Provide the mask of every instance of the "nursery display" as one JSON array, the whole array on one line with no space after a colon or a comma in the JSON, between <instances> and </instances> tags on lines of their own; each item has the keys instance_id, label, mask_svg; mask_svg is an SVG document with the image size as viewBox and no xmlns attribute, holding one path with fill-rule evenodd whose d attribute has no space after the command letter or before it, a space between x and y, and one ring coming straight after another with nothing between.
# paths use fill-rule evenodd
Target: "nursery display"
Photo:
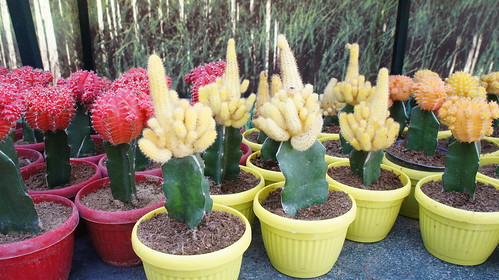
<instances>
[{"instance_id":1,"label":"nursery display","mask_svg":"<svg viewBox=\"0 0 499 280\"><path fill-rule=\"evenodd\" d=\"M196 279L200 277L218 279L237 279L242 261L242 254L249 246L251 239L251 230L248 220L240 213L227 207L213 203L209 193L209 184L204 175L204 164L199 154L211 146L216 139L217 133L210 108L200 103L190 105L188 100L179 99L176 92L167 86L163 65L159 56L153 55L149 58L148 72L154 109L154 117L148 120L148 128L144 129L143 136L138 143L143 153L155 161L163 163L163 190L167 199L164 206L149 213L140 219L133 228L132 237L132 247L143 262L146 275L149 279ZM204 234L223 242L208 248L193 240ZM213 224L222 221L231 228L233 235ZM171 248L154 249L169 244ZM159 244L153 245L152 239L159 240Z\"/></svg>"}]
</instances>

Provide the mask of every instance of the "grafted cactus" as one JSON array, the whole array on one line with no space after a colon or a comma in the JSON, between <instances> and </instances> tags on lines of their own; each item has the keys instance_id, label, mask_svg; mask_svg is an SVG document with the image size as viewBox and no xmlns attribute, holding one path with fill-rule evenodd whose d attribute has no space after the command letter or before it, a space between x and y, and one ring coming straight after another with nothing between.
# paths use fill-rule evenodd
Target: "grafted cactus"
<instances>
[{"instance_id":1,"label":"grafted cactus","mask_svg":"<svg viewBox=\"0 0 499 280\"><path fill-rule=\"evenodd\" d=\"M468 98L453 96L448 99L442 106L439 111L439 116L443 121L447 123L456 141L450 144L445 162L445 170L443 176L444 191L453 191L466 192L473 197L476 186L476 181L475 177L479 167L480 141L483 137L491 134L493 130L492 125L493 120L499 118L499 108L496 102L487 103L486 99L478 97Z\"/></svg>"},{"instance_id":2,"label":"grafted cactus","mask_svg":"<svg viewBox=\"0 0 499 280\"><path fill-rule=\"evenodd\" d=\"M104 139L104 146L108 159L106 164L109 175L112 194L114 198L128 204L132 203L133 198L136 194L135 181L135 169L134 165L135 145L133 142L140 134L147 120L152 116L153 108L149 95L122 88L98 97L94 104L92 114L92 121L95 131L101 135Z\"/></svg>"},{"instance_id":3,"label":"grafted cactus","mask_svg":"<svg viewBox=\"0 0 499 280\"><path fill-rule=\"evenodd\" d=\"M199 88L214 82L223 75L225 70L225 66L226 66L224 61L218 61L199 66L194 69L188 74L184 75L184 81L191 84L191 103L195 103L199 101Z\"/></svg>"},{"instance_id":4,"label":"grafted cactus","mask_svg":"<svg viewBox=\"0 0 499 280\"><path fill-rule=\"evenodd\" d=\"M33 88L27 96L27 105L25 115L26 120L30 126L43 132L45 139L45 144L47 181L49 188L65 185L69 182L71 169L70 160L70 149L66 130L75 112L75 103L72 93L67 87L61 86L50 86L46 88Z\"/></svg>"},{"instance_id":5,"label":"grafted cactus","mask_svg":"<svg viewBox=\"0 0 499 280\"><path fill-rule=\"evenodd\" d=\"M499 93L499 71L497 72L493 72L483 76L480 79L480 83L486 90L488 94L494 95L498 95Z\"/></svg>"},{"instance_id":6,"label":"grafted cactus","mask_svg":"<svg viewBox=\"0 0 499 280\"><path fill-rule=\"evenodd\" d=\"M209 184L204 176L204 165L197 153L202 152L212 144L216 137L215 122L212 116L210 108L198 103L191 106L187 100L180 100L176 92L169 89L166 82L164 69L160 57L153 55L149 58L148 71L155 116L148 121L149 128L144 129L143 136L138 143L143 153L154 161L165 163L162 168L164 181L163 190L168 199L165 205L170 216L186 224L191 228L197 227L205 212L211 211L212 201L209 195Z\"/></svg>"},{"instance_id":7,"label":"grafted cactus","mask_svg":"<svg viewBox=\"0 0 499 280\"><path fill-rule=\"evenodd\" d=\"M480 85L479 78L471 75L471 74L464 72L455 72L444 81L453 88L449 94L450 95L460 96L465 97L471 97L486 98L486 89Z\"/></svg>"},{"instance_id":8,"label":"grafted cactus","mask_svg":"<svg viewBox=\"0 0 499 280\"><path fill-rule=\"evenodd\" d=\"M325 118L336 116L339 112L345 105L345 103L340 102L337 100L337 96L334 92L334 88L336 87L337 83L338 82L336 78L332 78L328 83L321 97L321 107Z\"/></svg>"},{"instance_id":9,"label":"grafted cactus","mask_svg":"<svg viewBox=\"0 0 499 280\"><path fill-rule=\"evenodd\" d=\"M390 116L396 121L400 124L399 133L399 137L404 130L406 126L406 121L407 117L405 100L406 102L409 98L414 84L412 79L410 77L402 75L389 75L389 84L390 100L392 104L390 107Z\"/></svg>"}]
</instances>

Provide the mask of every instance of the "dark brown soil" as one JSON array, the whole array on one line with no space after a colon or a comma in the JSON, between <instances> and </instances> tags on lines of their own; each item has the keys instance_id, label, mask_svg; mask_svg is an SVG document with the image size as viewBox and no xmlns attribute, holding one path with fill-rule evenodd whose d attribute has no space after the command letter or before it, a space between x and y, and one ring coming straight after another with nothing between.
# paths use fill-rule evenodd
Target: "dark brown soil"
<instances>
[{"instance_id":1,"label":"dark brown soil","mask_svg":"<svg viewBox=\"0 0 499 280\"><path fill-rule=\"evenodd\" d=\"M262 206L267 210L279 216L300 220L321 220L334 218L343 215L351 209L352 203L346 192L336 191L329 191L328 200L322 204L310 206L310 207L298 210L296 216L287 215L282 208L281 199L281 189L276 189L275 191L271 192L267 198L263 201Z\"/></svg>"},{"instance_id":2,"label":"dark brown soil","mask_svg":"<svg viewBox=\"0 0 499 280\"><path fill-rule=\"evenodd\" d=\"M58 186L53 189L57 189L66 187L78 184L87 180L94 175L95 171L91 166L82 164L75 164L77 165L72 164L71 167L70 179L69 183L63 186ZM25 183L28 189L29 190L33 190L40 191L49 189L47 184L45 171L44 171L37 174L33 175L25 180Z\"/></svg>"},{"instance_id":3,"label":"dark brown soil","mask_svg":"<svg viewBox=\"0 0 499 280\"><path fill-rule=\"evenodd\" d=\"M41 230L39 234L36 234L24 232L16 232L5 234L0 233L0 244L5 244L22 241L31 238L41 235L57 227L66 221L71 215L72 209L64 205L59 204L51 202L43 202L35 204L35 208L37 212L39 217Z\"/></svg>"},{"instance_id":4,"label":"dark brown soil","mask_svg":"<svg viewBox=\"0 0 499 280\"><path fill-rule=\"evenodd\" d=\"M253 188L257 186L260 182L260 178L256 177L251 173L241 170L237 179L236 180L224 181L220 184L216 185L215 181L214 181L207 177L207 178L210 183L210 194L214 195L227 194L231 194L243 192Z\"/></svg>"},{"instance_id":5,"label":"dark brown soil","mask_svg":"<svg viewBox=\"0 0 499 280\"><path fill-rule=\"evenodd\" d=\"M324 133L339 134L340 132L340 126L336 124L332 123L326 127L322 129L323 134Z\"/></svg>"},{"instance_id":6,"label":"dark brown soil","mask_svg":"<svg viewBox=\"0 0 499 280\"><path fill-rule=\"evenodd\" d=\"M281 171L279 165L278 161L268 160L264 161L261 157L256 157L258 158L252 159L250 161L251 163L256 166L267 170L279 172Z\"/></svg>"},{"instance_id":7,"label":"dark brown soil","mask_svg":"<svg viewBox=\"0 0 499 280\"><path fill-rule=\"evenodd\" d=\"M19 156L18 159L20 167L24 167L27 166L35 161L36 159L25 157Z\"/></svg>"},{"instance_id":8,"label":"dark brown soil","mask_svg":"<svg viewBox=\"0 0 499 280\"><path fill-rule=\"evenodd\" d=\"M441 203L455 208L472 211L481 212L499 212L499 190L491 185L478 182L474 196L472 200L467 193L455 192L443 192L443 185L442 181L431 181L424 184L421 189L429 197Z\"/></svg>"},{"instance_id":9,"label":"dark brown soil","mask_svg":"<svg viewBox=\"0 0 499 280\"><path fill-rule=\"evenodd\" d=\"M213 252L224 248L239 240L245 230L245 224L237 217L225 212L217 211L211 211L206 214L196 229L189 229L187 225L176 220L164 213L153 216L151 219L141 222L138 228L138 237L141 242L152 249L169 254L180 255L195 255Z\"/></svg>"},{"instance_id":10,"label":"dark brown soil","mask_svg":"<svg viewBox=\"0 0 499 280\"><path fill-rule=\"evenodd\" d=\"M480 141L481 145L481 154L486 154L496 152L498 149L499 151L499 147L493 143L485 140L482 140Z\"/></svg>"},{"instance_id":11,"label":"dark brown soil","mask_svg":"<svg viewBox=\"0 0 499 280\"><path fill-rule=\"evenodd\" d=\"M323 145L326 149L326 155L343 158L347 158L349 156L346 154L341 153L341 141L339 140L327 140L321 143L323 144Z\"/></svg>"},{"instance_id":12,"label":"dark brown soil","mask_svg":"<svg viewBox=\"0 0 499 280\"><path fill-rule=\"evenodd\" d=\"M485 165L480 167L478 171L478 172L493 178L499 179L499 177L496 173L496 171L498 164L488 164L490 165Z\"/></svg>"},{"instance_id":13,"label":"dark brown soil","mask_svg":"<svg viewBox=\"0 0 499 280\"><path fill-rule=\"evenodd\" d=\"M421 164L429 166L438 167L444 167L445 163L445 157L446 153L442 151L437 149L433 156L428 156L422 151L410 151L406 150L407 146L406 141L402 141L400 145L392 145L385 150L395 156L405 160L412 163Z\"/></svg>"},{"instance_id":14,"label":"dark brown soil","mask_svg":"<svg viewBox=\"0 0 499 280\"><path fill-rule=\"evenodd\" d=\"M352 172L349 166L337 166L339 167L328 168L327 174L333 179L345 185L361 189L381 191L398 189L403 187L401 182L399 176L392 172L382 169L380 177L378 181L369 186L365 186L361 177L358 176Z\"/></svg>"},{"instance_id":15,"label":"dark brown soil","mask_svg":"<svg viewBox=\"0 0 499 280\"><path fill-rule=\"evenodd\" d=\"M158 178L154 177L151 177L146 181L136 183L137 194L136 198L132 201L132 205L124 203L112 197L111 189L109 183L103 188L89 194L82 198L82 203L86 206L93 209L104 211L116 212L117 211L125 211L143 208L156 203L165 198L162 189L162 184L158 184Z\"/></svg>"},{"instance_id":16,"label":"dark brown soil","mask_svg":"<svg viewBox=\"0 0 499 280\"><path fill-rule=\"evenodd\" d=\"M246 135L245 138L249 141L254 143L258 143L257 139L258 141L259 132L255 131L252 131L252 132Z\"/></svg>"}]
</instances>

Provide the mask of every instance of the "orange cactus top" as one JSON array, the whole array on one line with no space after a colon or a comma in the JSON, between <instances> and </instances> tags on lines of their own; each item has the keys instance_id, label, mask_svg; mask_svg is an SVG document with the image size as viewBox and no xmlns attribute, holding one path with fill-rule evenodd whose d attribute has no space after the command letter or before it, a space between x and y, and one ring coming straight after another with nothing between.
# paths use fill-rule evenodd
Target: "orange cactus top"
<instances>
[{"instance_id":1,"label":"orange cactus top","mask_svg":"<svg viewBox=\"0 0 499 280\"><path fill-rule=\"evenodd\" d=\"M410 77L401 75L390 75L389 78L389 86L390 98L391 100L400 101L407 101L410 96L412 89L414 83Z\"/></svg>"},{"instance_id":2,"label":"orange cactus top","mask_svg":"<svg viewBox=\"0 0 499 280\"><path fill-rule=\"evenodd\" d=\"M420 82L416 82L413 87L413 93L419 107L423 110L431 111L434 110L438 110L446 99L452 88L444 82L441 78L429 75L425 77L420 80Z\"/></svg>"}]
</instances>

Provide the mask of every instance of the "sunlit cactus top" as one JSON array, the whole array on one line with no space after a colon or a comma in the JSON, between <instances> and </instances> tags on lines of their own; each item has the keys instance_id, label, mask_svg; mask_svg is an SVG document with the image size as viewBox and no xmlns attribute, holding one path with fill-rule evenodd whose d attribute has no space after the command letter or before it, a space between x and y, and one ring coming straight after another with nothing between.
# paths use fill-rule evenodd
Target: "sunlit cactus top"
<instances>
[{"instance_id":1,"label":"sunlit cactus top","mask_svg":"<svg viewBox=\"0 0 499 280\"><path fill-rule=\"evenodd\" d=\"M247 79L240 82L239 69L238 65L234 39L230 39L227 44L226 63L226 68L222 78L217 78L216 82L199 88L199 101L212 109L216 122L220 125L228 127L240 128L246 124L250 117L250 111L254 103L256 98L255 94L251 94L246 98L241 98L241 94L245 92L250 84Z\"/></svg>"},{"instance_id":2,"label":"sunlit cactus top","mask_svg":"<svg viewBox=\"0 0 499 280\"><path fill-rule=\"evenodd\" d=\"M65 85L69 88L74 95L77 103L86 104L84 105L92 104L98 96L105 92L109 87L111 83L108 79L100 77L92 71L79 70L66 79ZM63 83L58 81L58 85Z\"/></svg>"},{"instance_id":3,"label":"sunlit cactus top","mask_svg":"<svg viewBox=\"0 0 499 280\"><path fill-rule=\"evenodd\" d=\"M298 151L304 151L312 146L321 130L323 121L317 93L313 93L313 86L309 84L305 85L301 84L301 79L295 62L290 62L294 57L287 41L284 35L278 35L278 46L280 51L280 55L286 55L287 63L280 63L281 73L286 73L286 80L283 76L283 87L271 98L270 102L266 102L260 109L260 116L254 120L255 127L265 132L267 136L276 141L290 141L293 148ZM293 67L296 69L284 69L289 67ZM303 90L297 91L300 87Z\"/></svg>"},{"instance_id":4,"label":"sunlit cactus top","mask_svg":"<svg viewBox=\"0 0 499 280\"><path fill-rule=\"evenodd\" d=\"M136 91L150 95L150 90L149 79L147 74L147 70L143 68L132 68L113 82L110 87L109 91L116 91L119 89L128 89ZM169 88L172 86L171 77L166 76L167 83Z\"/></svg>"},{"instance_id":5,"label":"sunlit cactus top","mask_svg":"<svg viewBox=\"0 0 499 280\"><path fill-rule=\"evenodd\" d=\"M440 78L439 74L428 69L421 69L423 70L419 70L414 74L413 79L414 83L418 83L422 81L422 79L429 76L433 77L437 77Z\"/></svg>"},{"instance_id":6,"label":"sunlit cactus top","mask_svg":"<svg viewBox=\"0 0 499 280\"><path fill-rule=\"evenodd\" d=\"M332 116L337 114L345 105L345 103L340 102L337 100L337 96L334 92L334 89L337 84L337 80L336 78L332 78L328 83L325 89L323 94L321 96L321 107L323 111L323 115L326 116Z\"/></svg>"},{"instance_id":7,"label":"sunlit cactus top","mask_svg":"<svg viewBox=\"0 0 499 280\"><path fill-rule=\"evenodd\" d=\"M499 95L499 71L497 72L493 72L483 76L480 78L480 82L482 86L486 88L487 93Z\"/></svg>"},{"instance_id":8,"label":"sunlit cactus top","mask_svg":"<svg viewBox=\"0 0 499 280\"><path fill-rule=\"evenodd\" d=\"M195 103L199 101L199 88L209 84L215 82L217 78L222 77L224 73L226 65L224 61L219 61L202 65L195 68L188 74L184 75L184 81L191 84L191 103Z\"/></svg>"},{"instance_id":9,"label":"sunlit cactus top","mask_svg":"<svg viewBox=\"0 0 499 280\"><path fill-rule=\"evenodd\" d=\"M264 71L260 72L258 88L256 98L256 102L254 111L254 115L257 116L259 115L259 111L263 104L269 101L270 101L270 90L267 73Z\"/></svg>"},{"instance_id":10,"label":"sunlit cactus top","mask_svg":"<svg viewBox=\"0 0 499 280\"><path fill-rule=\"evenodd\" d=\"M25 115L26 120L31 127L40 130L44 132L49 131L63 130L66 129L75 113L75 102L72 92L67 87L61 86L50 86L45 88L33 88L26 96L27 105Z\"/></svg>"},{"instance_id":11,"label":"sunlit cactus top","mask_svg":"<svg viewBox=\"0 0 499 280\"><path fill-rule=\"evenodd\" d=\"M432 75L429 75L425 77L418 80L420 82L416 82L413 87L413 94L419 107L423 110L431 111L439 109L442 104L446 99L452 88L448 85L440 78Z\"/></svg>"},{"instance_id":12,"label":"sunlit cactus top","mask_svg":"<svg viewBox=\"0 0 499 280\"><path fill-rule=\"evenodd\" d=\"M17 94L17 90L14 85L7 83L0 83L0 142L6 136L15 125L17 119L19 119L24 108L23 95Z\"/></svg>"},{"instance_id":13,"label":"sunlit cactus top","mask_svg":"<svg viewBox=\"0 0 499 280\"><path fill-rule=\"evenodd\" d=\"M139 136L148 119L153 115L153 106L149 95L142 93L138 93L129 89L119 89L102 95L98 97L94 104L92 111L92 121L95 131L103 137L107 141L114 145L129 143Z\"/></svg>"},{"instance_id":14,"label":"sunlit cactus top","mask_svg":"<svg viewBox=\"0 0 499 280\"><path fill-rule=\"evenodd\" d=\"M450 95L454 95L464 97L469 97L474 98L472 97L486 98L486 92L485 88L480 85L479 78L471 75L471 74L464 72L455 72L445 80L452 88Z\"/></svg>"},{"instance_id":15,"label":"sunlit cactus top","mask_svg":"<svg viewBox=\"0 0 499 280\"><path fill-rule=\"evenodd\" d=\"M471 98L467 97L465 98L456 96L452 96L446 100L438 112L440 118L447 124L453 135L456 139L462 142L476 142L493 133L492 123L494 118L499 118L499 111L498 104L494 102L487 103L485 99L477 97Z\"/></svg>"},{"instance_id":16,"label":"sunlit cactus top","mask_svg":"<svg viewBox=\"0 0 499 280\"><path fill-rule=\"evenodd\" d=\"M149 119L148 124L149 128L144 129L143 136L138 143L140 148L145 155L155 161L163 163L167 161L173 156L179 158L202 152L210 146L215 140L216 136L215 123L210 108L200 103L191 106L187 100L179 99L178 95L174 90L169 90L165 77L165 72L160 58L156 55L152 55L149 59L148 68L148 72L151 90L151 95L154 106L154 117Z\"/></svg>"},{"instance_id":17,"label":"sunlit cactus top","mask_svg":"<svg viewBox=\"0 0 499 280\"><path fill-rule=\"evenodd\" d=\"M412 79L410 77L402 75L390 75L389 78L389 83L390 99L396 101L407 101L410 96L414 83Z\"/></svg>"},{"instance_id":18,"label":"sunlit cactus top","mask_svg":"<svg viewBox=\"0 0 499 280\"><path fill-rule=\"evenodd\" d=\"M369 152L384 149L393 144L398 134L399 128L399 124L389 117L388 105L389 87L388 69L382 68L379 72L376 86L376 90L369 102L364 101L354 107L354 113L341 112L339 116L339 120L342 134L345 138L355 149Z\"/></svg>"}]
</instances>

